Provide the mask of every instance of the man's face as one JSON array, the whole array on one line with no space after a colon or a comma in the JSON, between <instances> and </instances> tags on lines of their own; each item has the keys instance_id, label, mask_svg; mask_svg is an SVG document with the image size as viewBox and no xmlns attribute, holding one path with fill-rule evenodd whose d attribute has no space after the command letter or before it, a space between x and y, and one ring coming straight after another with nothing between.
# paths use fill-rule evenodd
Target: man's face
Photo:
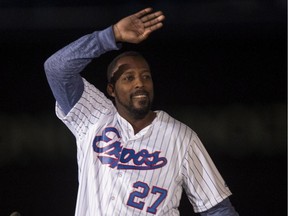
<instances>
[{"instance_id":1,"label":"man's face","mask_svg":"<svg viewBox=\"0 0 288 216\"><path fill-rule=\"evenodd\" d=\"M114 77L116 77L116 81L112 90L111 94L115 99L116 106L120 114L128 115L136 119L140 119L146 116L150 110L154 95L153 88L153 83L149 66L145 60L141 57L129 56L120 58L116 64Z\"/></svg>"}]
</instances>

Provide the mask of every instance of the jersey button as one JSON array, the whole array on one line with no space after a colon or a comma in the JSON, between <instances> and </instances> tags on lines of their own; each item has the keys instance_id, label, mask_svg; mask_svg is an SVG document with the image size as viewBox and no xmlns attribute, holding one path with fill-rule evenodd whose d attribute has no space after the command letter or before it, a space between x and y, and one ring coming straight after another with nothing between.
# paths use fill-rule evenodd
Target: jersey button
<instances>
[{"instance_id":1,"label":"jersey button","mask_svg":"<svg viewBox=\"0 0 288 216\"><path fill-rule=\"evenodd\" d=\"M119 172L118 177L122 177L122 173L120 173Z\"/></svg>"},{"instance_id":2,"label":"jersey button","mask_svg":"<svg viewBox=\"0 0 288 216\"><path fill-rule=\"evenodd\" d=\"M115 200L115 196L111 196L111 200Z\"/></svg>"}]
</instances>

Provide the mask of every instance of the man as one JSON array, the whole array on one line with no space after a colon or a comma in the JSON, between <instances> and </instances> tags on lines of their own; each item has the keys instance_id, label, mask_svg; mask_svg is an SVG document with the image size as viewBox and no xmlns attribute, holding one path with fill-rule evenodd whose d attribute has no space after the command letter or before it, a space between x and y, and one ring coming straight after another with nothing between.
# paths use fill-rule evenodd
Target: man
<instances>
[{"instance_id":1,"label":"man","mask_svg":"<svg viewBox=\"0 0 288 216\"><path fill-rule=\"evenodd\" d=\"M75 215L79 216L112 215L179 215L178 209L183 187L196 212L201 212L201 215L227 215L232 216L237 215L228 198L231 194L195 132L163 111L152 111L151 106L153 99L153 83L149 64L140 54L133 52L127 52L115 58L109 66L107 73L108 82L107 89L108 94L113 98L113 102L107 98L104 94L80 76L80 72L95 58L111 50L120 49L120 43L139 43L145 40L154 31L162 27L164 16L161 11L153 12L149 7L121 20L114 25L102 31L97 31L84 36L55 53L45 63L45 70L47 78L56 99L56 111L57 115L75 135L77 143L77 155L79 175L79 187Z\"/></svg>"}]
</instances>

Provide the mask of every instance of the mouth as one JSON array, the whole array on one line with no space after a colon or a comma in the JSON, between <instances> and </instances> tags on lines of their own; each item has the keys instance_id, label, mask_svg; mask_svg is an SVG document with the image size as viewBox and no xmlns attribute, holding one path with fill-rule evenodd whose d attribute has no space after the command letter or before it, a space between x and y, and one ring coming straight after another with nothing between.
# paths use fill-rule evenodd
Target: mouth
<instances>
[{"instance_id":1,"label":"mouth","mask_svg":"<svg viewBox=\"0 0 288 216\"><path fill-rule=\"evenodd\" d=\"M147 98L147 95L135 95L137 96L132 96L133 99L140 99Z\"/></svg>"},{"instance_id":2,"label":"mouth","mask_svg":"<svg viewBox=\"0 0 288 216\"><path fill-rule=\"evenodd\" d=\"M146 91L142 91L140 92L139 90L137 93L136 91L133 95L132 93L132 99L143 99L148 98L148 93Z\"/></svg>"}]
</instances>

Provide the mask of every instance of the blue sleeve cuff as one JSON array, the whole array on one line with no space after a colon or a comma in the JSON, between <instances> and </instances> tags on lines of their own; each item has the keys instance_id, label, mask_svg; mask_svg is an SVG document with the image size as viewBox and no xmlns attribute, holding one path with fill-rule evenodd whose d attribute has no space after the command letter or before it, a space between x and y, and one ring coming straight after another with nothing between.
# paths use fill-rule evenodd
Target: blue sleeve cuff
<instances>
[{"instance_id":1,"label":"blue sleeve cuff","mask_svg":"<svg viewBox=\"0 0 288 216\"><path fill-rule=\"evenodd\" d=\"M229 198L224 199L224 200L213 207L204 212L201 212L200 215L203 216L239 216L239 215L234 208L231 203Z\"/></svg>"},{"instance_id":2,"label":"blue sleeve cuff","mask_svg":"<svg viewBox=\"0 0 288 216\"><path fill-rule=\"evenodd\" d=\"M102 43L101 44L104 51L117 50L121 48L122 46L122 44L121 43L117 43L115 42L115 38L112 25L102 31L99 32L99 38Z\"/></svg>"}]
</instances>

